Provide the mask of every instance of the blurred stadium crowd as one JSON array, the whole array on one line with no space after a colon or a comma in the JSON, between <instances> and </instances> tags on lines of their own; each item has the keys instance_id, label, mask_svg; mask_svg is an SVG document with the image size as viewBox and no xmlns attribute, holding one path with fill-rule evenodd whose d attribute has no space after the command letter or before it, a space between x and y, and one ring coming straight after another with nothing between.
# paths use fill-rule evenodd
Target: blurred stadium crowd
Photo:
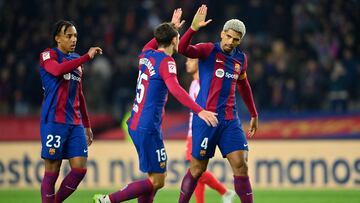
<instances>
[{"instance_id":1,"label":"blurred stadium crowd","mask_svg":"<svg viewBox=\"0 0 360 203\"><path fill-rule=\"evenodd\" d=\"M59 19L74 20L79 34L77 52L81 54L85 53L91 45L103 47L104 55L85 65L84 89L87 100L89 111L93 113L102 112L116 112L120 115L132 102L137 75L137 57L143 45L152 38L152 29L163 21L170 21L173 9L180 6L183 10L183 17L187 22L181 33L190 25L193 14L200 3L206 3L209 8L208 17L213 19L212 23L198 33L194 42L213 41L219 40L219 34L225 21L231 18L240 18L247 27L247 33L240 47L247 53L249 66L248 75L259 111L328 111L347 112L360 110L360 39L356 33L360 33L360 2L356 0L290 0L274 1L256 0L242 1L232 0L222 1L162 0L104 1L86 0L78 1L72 0L68 1L56 0L52 1L40 0L26 1L14 0L10 1L0 0L0 115L14 114L18 116L38 114L42 98L41 80L38 73L40 52L51 45L51 35L52 25ZM180 81L187 89L191 77L184 72L184 56L176 56ZM167 106L171 109L180 109L179 105L172 100Z\"/></svg>"}]
</instances>

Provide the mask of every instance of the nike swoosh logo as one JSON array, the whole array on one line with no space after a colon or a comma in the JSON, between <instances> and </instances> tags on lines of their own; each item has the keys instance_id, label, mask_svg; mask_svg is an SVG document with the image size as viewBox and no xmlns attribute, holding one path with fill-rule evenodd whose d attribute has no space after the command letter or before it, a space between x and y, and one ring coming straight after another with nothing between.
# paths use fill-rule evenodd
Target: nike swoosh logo
<instances>
[{"instance_id":1,"label":"nike swoosh logo","mask_svg":"<svg viewBox=\"0 0 360 203\"><path fill-rule=\"evenodd\" d=\"M87 153L88 151L88 149L84 149L84 153Z\"/></svg>"},{"instance_id":2,"label":"nike swoosh logo","mask_svg":"<svg viewBox=\"0 0 360 203\"><path fill-rule=\"evenodd\" d=\"M67 185L65 186L67 189L74 190L75 192L76 188L73 188Z\"/></svg>"},{"instance_id":3,"label":"nike swoosh logo","mask_svg":"<svg viewBox=\"0 0 360 203\"><path fill-rule=\"evenodd\" d=\"M222 63L224 61L216 59L217 64L218 63Z\"/></svg>"},{"instance_id":4,"label":"nike swoosh logo","mask_svg":"<svg viewBox=\"0 0 360 203\"><path fill-rule=\"evenodd\" d=\"M246 195L251 195L253 193L246 193Z\"/></svg>"},{"instance_id":5,"label":"nike swoosh logo","mask_svg":"<svg viewBox=\"0 0 360 203\"><path fill-rule=\"evenodd\" d=\"M244 147L247 147L248 145L249 144L244 144Z\"/></svg>"}]
</instances>

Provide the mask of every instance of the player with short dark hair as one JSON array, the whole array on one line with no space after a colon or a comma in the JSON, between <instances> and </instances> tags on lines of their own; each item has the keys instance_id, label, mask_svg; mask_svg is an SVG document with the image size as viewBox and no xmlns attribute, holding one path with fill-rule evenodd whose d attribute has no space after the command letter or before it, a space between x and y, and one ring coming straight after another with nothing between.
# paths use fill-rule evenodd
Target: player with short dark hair
<instances>
[{"instance_id":1,"label":"player with short dark hair","mask_svg":"<svg viewBox=\"0 0 360 203\"><path fill-rule=\"evenodd\" d=\"M154 39L147 43L139 56L139 72L136 89L136 94L131 115L127 123L129 127L128 130L138 154L140 169L143 173L148 173L148 178L130 183L122 189L109 195L94 195L93 200L97 203L115 203L137 198L139 203L149 203L153 202L156 191L164 186L164 183L166 174L167 156L163 141L161 126L165 103L167 102L168 90L180 103L189 108L210 126L217 126L217 121L216 114L210 111L206 111L193 101L182 87L178 84L176 65L172 55L177 52L179 39L178 30L184 22L180 22L182 12L181 9L176 9L173 14L172 23L162 23L154 31Z\"/></svg>"},{"instance_id":2,"label":"player with short dark hair","mask_svg":"<svg viewBox=\"0 0 360 203\"><path fill-rule=\"evenodd\" d=\"M85 99L82 89L82 64L88 61L98 54L102 54L102 50L98 47L93 47L85 54L81 56L74 52L76 47L77 39L77 32L73 22L61 20L55 24L53 35L53 39L55 47L45 49L40 55L40 74L44 93L44 97L41 114L40 129L42 148L41 156L44 160L45 164L45 171L41 186L41 195L43 203L54 203L62 202L76 190L86 173L86 165L88 153L88 147L92 142L93 136L87 111ZM58 177L63 158L68 159L70 164L71 170L62 182L60 187L55 195L55 183Z\"/></svg>"},{"instance_id":3,"label":"player with short dark hair","mask_svg":"<svg viewBox=\"0 0 360 203\"><path fill-rule=\"evenodd\" d=\"M202 27L206 26L211 20L205 21L207 12L207 5L202 5L198 10L193 19L191 26L182 37L179 44L179 53L191 58L199 58L200 91L196 101L200 106L208 110L218 113L219 124L215 127L209 127L194 114L192 124L192 159L190 163L190 167L182 182L179 203L185 203L189 202L198 180L201 175L206 169L209 159L213 157L215 152L216 146L218 146L224 158L227 158L231 166L234 176L234 184L235 190L240 198L242 203L253 203L252 191L249 179L247 162L248 156L248 143L240 122L235 105L235 92L237 87L251 115L250 128L248 133L249 137L254 136L258 126L258 114L254 102L250 86L246 76L247 60L245 53L241 51L238 47L245 34L245 25L239 20L233 19L226 22L221 33L221 41L217 43L201 43L194 45L190 45L192 36Z\"/></svg>"}]
</instances>

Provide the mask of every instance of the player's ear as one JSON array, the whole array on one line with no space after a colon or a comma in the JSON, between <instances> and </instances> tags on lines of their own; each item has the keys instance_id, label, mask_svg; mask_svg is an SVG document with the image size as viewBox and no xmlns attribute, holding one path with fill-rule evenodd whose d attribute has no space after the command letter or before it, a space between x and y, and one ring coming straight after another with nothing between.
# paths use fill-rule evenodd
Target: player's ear
<instances>
[{"instance_id":1,"label":"player's ear","mask_svg":"<svg viewBox=\"0 0 360 203\"><path fill-rule=\"evenodd\" d=\"M176 46L177 42L178 44L178 40L177 36L175 37L173 37L171 43L172 45Z\"/></svg>"},{"instance_id":2,"label":"player's ear","mask_svg":"<svg viewBox=\"0 0 360 203\"><path fill-rule=\"evenodd\" d=\"M60 36L58 35L56 35L55 38L55 40L57 43L58 44L60 40Z\"/></svg>"},{"instance_id":3,"label":"player's ear","mask_svg":"<svg viewBox=\"0 0 360 203\"><path fill-rule=\"evenodd\" d=\"M225 31L221 31L221 38L222 40L225 36Z\"/></svg>"}]
</instances>

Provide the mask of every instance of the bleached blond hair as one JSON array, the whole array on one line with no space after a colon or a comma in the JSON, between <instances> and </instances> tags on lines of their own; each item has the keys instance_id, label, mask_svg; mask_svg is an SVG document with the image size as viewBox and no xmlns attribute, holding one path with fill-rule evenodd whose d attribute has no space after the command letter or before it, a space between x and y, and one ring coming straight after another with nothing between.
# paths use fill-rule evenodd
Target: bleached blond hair
<instances>
[{"instance_id":1,"label":"bleached blond hair","mask_svg":"<svg viewBox=\"0 0 360 203\"><path fill-rule=\"evenodd\" d=\"M229 20L224 24L223 31L227 31L227 30L231 29L242 34L241 38L243 38L245 36L246 32L246 28L243 22L237 19L232 19L230 20Z\"/></svg>"}]
</instances>

